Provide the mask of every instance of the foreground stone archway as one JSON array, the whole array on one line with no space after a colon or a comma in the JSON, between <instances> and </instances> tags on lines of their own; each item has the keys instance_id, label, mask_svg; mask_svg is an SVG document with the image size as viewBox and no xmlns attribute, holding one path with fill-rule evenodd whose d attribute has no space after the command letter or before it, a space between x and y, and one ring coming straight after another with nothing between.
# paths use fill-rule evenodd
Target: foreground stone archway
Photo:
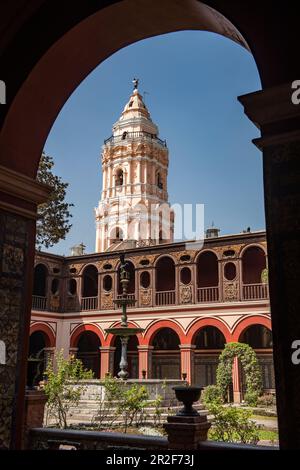
<instances>
[{"instance_id":1,"label":"foreground stone archway","mask_svg":"<svg viewBox=\"0 0 300 470\"><path fill-rule=\"evenodd\" d=\"M260 127L263 136L256 143L263 150L266 212L269 255L269 272L274 344L275 367L277 371L277 392L280 398L278 405L281 446L286 447L300 447L300 403L298 399L299 372L290 359L292 341L300 337L298 308L300 297L298 282L300 276L299 225L299 200L300 174L299 170L300 140L299 123L300 109L291 102L291 82L300 76L300 65L294 58L289 43L297 41L297 15L287 7L279 9L249 2L249 8L238 8L234 2L206 1L215 11L197 1L146 1L129 0L79 4L66 9L67 2L61 1L61 15L58 22L56 8L48 0L33 4L32 9L15 14L12 4L5 11L0 21L5 21L1 41L1 61L9 89L6 108L1 107L0 121L3 125L0 135L1 192L1 225L3 232L1 243L4 270L0 276L3 280L9 272L11 281L5 292L7 297L13 293L16 303L14 318L3 314L3 340L6 344L9 367L1 369L1 382L8 384L1 412L2 447L20 447L25 385L25 362L27 355L33 266L36 205L47 197L47 189L33 181L44 142L54 120L67 98L88 73L105 58L122 47L150 36L186 29L201 29L213 31L242 42L241 35L224 16L230 19L242 32L253 53L264 85L277 87L240 98L248 117ZM54 26L45 34L40 32L47 19ZM13 250L14 262L8 261ZM268 25L264 22L265 14L269 19Z\"/></svg>"}]
</instances>

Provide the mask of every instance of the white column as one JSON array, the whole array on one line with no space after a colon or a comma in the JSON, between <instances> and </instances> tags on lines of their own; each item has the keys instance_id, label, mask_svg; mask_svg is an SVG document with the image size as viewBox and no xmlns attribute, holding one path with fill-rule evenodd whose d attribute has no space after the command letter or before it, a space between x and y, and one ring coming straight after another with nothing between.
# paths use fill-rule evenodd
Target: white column
<instances>
[{"instance_id":1,"label":"white column","mask_svg":"<svg viewBox=\"0 0 300 470\"><path fill-rule=\"evenodd\" d=\"M127 189L127 194L131 194L132 189L131 184L132 184L131 171L131 162L129 159L128 164L128 173L127 186L128 184Z\"/></svg>"}]
</instances>

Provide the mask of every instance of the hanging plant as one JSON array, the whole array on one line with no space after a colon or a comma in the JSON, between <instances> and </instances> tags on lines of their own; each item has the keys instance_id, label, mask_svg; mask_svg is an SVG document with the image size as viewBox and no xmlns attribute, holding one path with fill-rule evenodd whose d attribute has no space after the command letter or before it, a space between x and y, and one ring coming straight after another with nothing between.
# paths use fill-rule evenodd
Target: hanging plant
<instances>
[{"instance_id":1,"label":"hanging plant","mask_svg":"<svg viewBox=\"0 0 300 470\"><path fill-rule=\"evenodd\" d=\"M268 283L268 268L266 268L262 270L261 275L261 283L266 284Z\"/></svg>"},{"instance_id":2,"label":"hanging plant","mask_svg":"<svg viewBox=\"0 0 300 470\"><path fill-rule=\"evenodd\" d=\"M255 352L248 344L236 342L232 342L226 344L224 349L219 358L219 364L217 370L217 384L221 391L223 399L226 400L228 389L232 381L232 370L234 358L238 357L244 370L246 382L246 395L251 396L253 401L255 396L258 398L262 391L262 375L260 366Z\"/></svg>"}]
</instances>

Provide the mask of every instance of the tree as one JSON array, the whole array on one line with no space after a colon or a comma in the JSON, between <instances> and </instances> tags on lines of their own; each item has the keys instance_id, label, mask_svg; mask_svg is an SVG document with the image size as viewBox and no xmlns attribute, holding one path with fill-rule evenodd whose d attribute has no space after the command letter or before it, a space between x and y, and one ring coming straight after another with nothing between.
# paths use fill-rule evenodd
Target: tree
<instances>
[{"instance_id":1,"label":"tree","mask_svg":"<svg viewBox=\"0 0 300 470\"><path fill-rule=\"evenodd\" d=\"M81 381L85 379L93 379L93 372L84 368L82 362L73 356L69 356L66 360L63 355L63 351L58 351L55 356L56 367L53 366L53 362L50 361L45 372L46 380L44 388L47 398L47 411L48 415L56 419L59 427L65 429L67 426L67 418L70 408L78 405L80 398L86 387Z\"/></svg>"},{"instance_id":2,"label":"tree","mask_svg":"<svg viewBox=\"0 0 300 470\"><path fill-rule=\"evenodd\" d=\"M66 202L65 203L66 190L68 186L68 183L63 182L61 178L53 174L52 169L54 165L53 157L47 156L43 151L40 161L37 176L37 180L42 183L46 184L52 188L51 194L46 202L38 206L38 211L36 241L37 248L39 249L43 246L47 248L52 246L57 243L66 236L72 226L69 222L69 220L72 216L69 209L74 205Z\"/></svg>"}]
</instances>

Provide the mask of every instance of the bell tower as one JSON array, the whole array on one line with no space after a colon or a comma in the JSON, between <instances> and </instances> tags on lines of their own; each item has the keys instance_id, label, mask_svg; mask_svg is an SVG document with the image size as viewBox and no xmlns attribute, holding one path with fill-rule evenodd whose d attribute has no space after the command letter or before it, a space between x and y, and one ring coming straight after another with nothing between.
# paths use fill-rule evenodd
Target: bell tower
<instances>
[{"instance_id":1,"label":"bell tower","mask_svg":"<svg viewBox=\"0 0 300 470\"><path fill-rule=\"evenodd\" d=\"M113 125L112 136L104 141L101 155L103 180L101 198L95 211L96 221L96 252L131 248L153 244L165 243L173 241L174 212L169 208L167 188L168 160L168 150L166 142L158 137L158 128L151 118L148 110L138 89L138 79L133 79L134 89L118 121Z\"/></svg>"}]
</instances>

